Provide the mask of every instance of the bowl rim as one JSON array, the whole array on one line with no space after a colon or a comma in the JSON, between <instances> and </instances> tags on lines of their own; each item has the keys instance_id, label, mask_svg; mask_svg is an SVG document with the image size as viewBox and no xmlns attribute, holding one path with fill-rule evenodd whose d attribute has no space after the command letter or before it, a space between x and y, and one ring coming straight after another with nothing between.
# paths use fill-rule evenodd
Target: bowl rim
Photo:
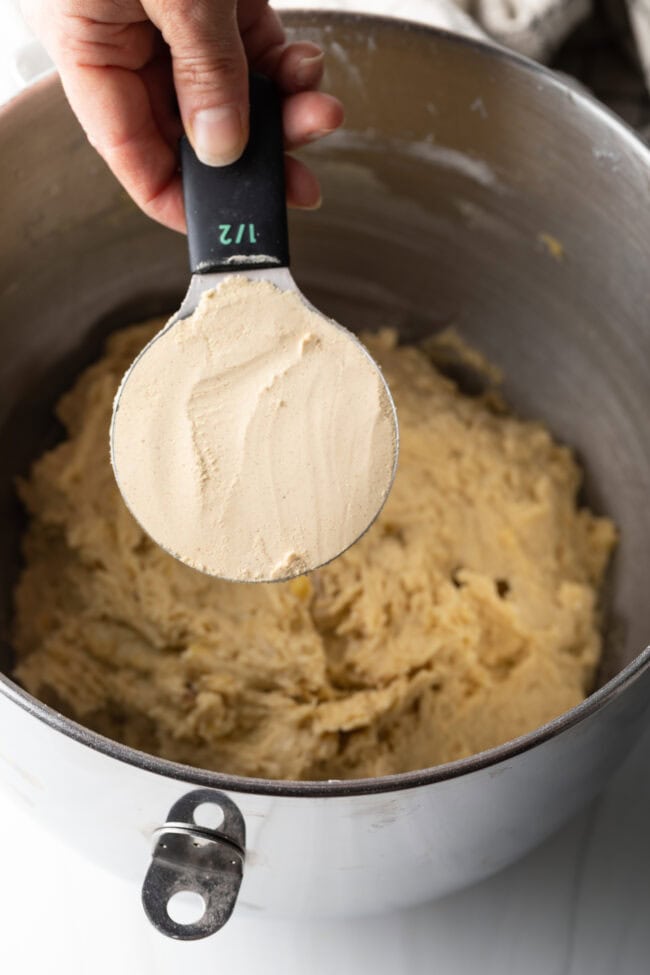
<instances>
[{"instance_id":1,"label":"bowl rim","mask_svg":"<svg viewBox=\"0 0 650 975\"><path fill-rule=\"evenodd\" d=\"M234 793L293 798L329 798L388 793L421 787L477 772L504 762L562 734L596 713L635 683L650 666L650 649L650 644L611 679L576 706L530 732L497 746L462 759L423 769L377 777L340 780L275 780L232 775L181 764L146 753L108 738L63 715L31 695L5 674L0 672L0 694L55 731L110 758L169 779ZM574 89L548 68L498 45L398 17L318 9L293 9L282 12L288 26L305 26L334 20L339 24L357 28L368 24L379 30L409 32L444 43L466 48L478 56L507 61L547 82L549 86L567 92L596 116L600 115L607 126L616 130L641 158L645 157L650 174L650 150L627 124L585 90ZM57 72L52 69L24 88L0 108L0 121L22 107L23 103L60 86Z\"/></svg>"}]
</instances>

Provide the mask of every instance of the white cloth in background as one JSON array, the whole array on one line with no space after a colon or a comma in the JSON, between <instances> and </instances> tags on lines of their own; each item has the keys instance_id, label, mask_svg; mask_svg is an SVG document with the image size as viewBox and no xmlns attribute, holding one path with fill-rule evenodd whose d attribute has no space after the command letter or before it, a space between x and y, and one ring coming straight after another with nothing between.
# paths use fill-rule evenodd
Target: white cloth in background
<instances>
[{"instance_id":1,"label":"white cloth in background","mask_svg":"<svg viewBox=\"0 0 650 975\"><path fill-rule=\"evenodd\" d=\"M592 7L592 0L475 0L468 7L486 32L501 43L537 60L547 60L578 24L590 14ZM466 8L468 0L459 0Z\"/></svg>"},{"instance_id":2,"label":"white cloth in background","mask_svg":"<svg viewBox=\"0 0 650 975\"><path fill-rule=\"evenodd\" d=\"M456 32L484 40L489 38L466 10L472 0L270 0L279 11L295 9L302 10L312 8L320 10L335 10L358 13L376 14L404 19Z\"/></svg>"},{"instance_id":3,"label":"white cloth in background","mask_svg":"<svg viewBox=\"0 0 650 975\"><path fill-rule=\"evenodd\" d=\"M649 91L650 89L650 0L627 0L630 20L635 39L639 57Z\"/></svg>"},{"instance_id":4,"label":"white cloth in background","mask_svg":"<svg viewBox=\"0 0 650 975\"><path fill-rule=\"evenodd\" d=\"M593 7L593 0L272 0L279 9L302 9L314 7L319 9L374 13L402 18L454 31L478 38L492 39L525 55L546 62L580 22L588 17ZM650 0L602 0L617 9L618 19L624 21L626 3L640 59L650 88Z\"/></svg>"},{"instance_id":5,"label":"white cloth in background","mask_svg":"<svg viewBox=\"0 0 650 975\"><path fill-rule=\"evenodd\" d=\"M452 0L463 10L473 15L486 33L499 42L535 59L546 61L562 42L579 23L588 16L592 8L592 0ZM603 0L614 25L618 25L625 31L628 21L649 92L650 90L650 0Z\"/></svg>"},{"instance_id":6,"label":"white cloth in background","mask_svg":"<svg viewBox=\"0 0 650 975\"><path fill-rule=\"evenodd\" d=\"M592 8L592 0L306 0L276 0L280 9L299 9L312 6L322 9L341 9L399 17L485 39L492 39L521 53L539 60L547 60L578 23L589 15Z\"/></svg>"}]
</instances>

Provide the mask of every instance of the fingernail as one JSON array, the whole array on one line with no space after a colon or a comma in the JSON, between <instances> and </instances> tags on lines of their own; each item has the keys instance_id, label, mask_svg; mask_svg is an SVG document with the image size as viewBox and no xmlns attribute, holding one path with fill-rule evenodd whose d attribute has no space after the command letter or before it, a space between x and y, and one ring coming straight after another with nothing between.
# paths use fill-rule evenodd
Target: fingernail
<instances>
[{"instance_id":1,"label":"fingernail","mask_svg":"<svg viewBox=\"0 0 650 975\"><path fill-rule=\"evenodd\" d=\"M194 149L200 161L207 165L216 166L229 165L238 159L244 149L244 132L240 113L233 105L203 109L197 112L194 117L192 127Z\"/></svg>"},{"instance_id":2,"label":"fingernail","mask_svg":"<svg viewBox=\"0 0 650 975\"><path fill-rule=\"evenodd\" d=\"M331 129L323 129L314 131L307 134L305 138L307 142L312 142L327 136L331 134L336 131L336 127Z\"/></svg>"},{"instance_id":3,"label":"fingernail","mask_svg":"<svg viewBox=\"0 0 650 975\"><path fill-rule=\"evenodd\" d=\"M316 55L302 58L298 63L295 70L295 81L298 86L305 87L312 85L317 74L316 67L322 65L324 59L324 55L322 52Z\"/></svg>"},{"instance_id":4,"label":"fingernail","mask_svg":"<svg viewBox=\"0 0 650 975\"><path fill-rule=\"evenodd\" d=\"M322 203L322 197L320 194L315 202L310 204L302 204L297 207L297 209L308 210L308 211L321 209Z\"/></svg>"}]
</instances>

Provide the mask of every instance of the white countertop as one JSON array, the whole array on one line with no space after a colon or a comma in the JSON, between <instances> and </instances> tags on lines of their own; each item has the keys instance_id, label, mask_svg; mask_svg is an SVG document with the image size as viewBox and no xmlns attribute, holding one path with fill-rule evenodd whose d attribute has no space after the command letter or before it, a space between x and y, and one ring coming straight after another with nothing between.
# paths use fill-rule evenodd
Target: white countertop
<instances>
[{"instance_id":1,"label":"white countertop","mask_svg":"<svg viewBox=\"0 0 650 975\"><path fill-rule=\"evenodd\" d=\"M640 975L650 973L650 728L604 794L587 810L530 856L497 876L450 898L399 914L345 923L296 924L233 918L216 937L197 944L175 944L153 933L139 903L139 892L89 863L48 834L0 792L0 834L2 841L0 884L0 968L9 975L115 975L170 975L216 971L233 975L366 975ZM12 14L13 0L0 0L0 101L20 86L9 54L30 38ZM419 17L426 18L427 0L414 0ZM390 3L406 16L410 4Z\"/></svg>"}]
</instances>

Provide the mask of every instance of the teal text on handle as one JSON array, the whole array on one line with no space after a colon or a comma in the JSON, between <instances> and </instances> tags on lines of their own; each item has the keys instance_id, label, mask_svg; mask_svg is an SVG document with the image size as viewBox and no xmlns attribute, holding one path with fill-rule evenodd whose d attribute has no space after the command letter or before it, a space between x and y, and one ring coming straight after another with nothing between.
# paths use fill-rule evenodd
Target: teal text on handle
<instances>
[{"instance_id":1,"label":"teal text on handle","mask_svg":"<svg viewBox=\"0 0 650 975\"><path fill-rule=\"evenodd\" d=\"M246 236L249 243L253 244L257 243L255 228L254 223L240 223L239 225L225 224L218 225L220 234L219 239L220 243L227 246L233 244L241 244Z\"/></svg>"}]
</instances>

